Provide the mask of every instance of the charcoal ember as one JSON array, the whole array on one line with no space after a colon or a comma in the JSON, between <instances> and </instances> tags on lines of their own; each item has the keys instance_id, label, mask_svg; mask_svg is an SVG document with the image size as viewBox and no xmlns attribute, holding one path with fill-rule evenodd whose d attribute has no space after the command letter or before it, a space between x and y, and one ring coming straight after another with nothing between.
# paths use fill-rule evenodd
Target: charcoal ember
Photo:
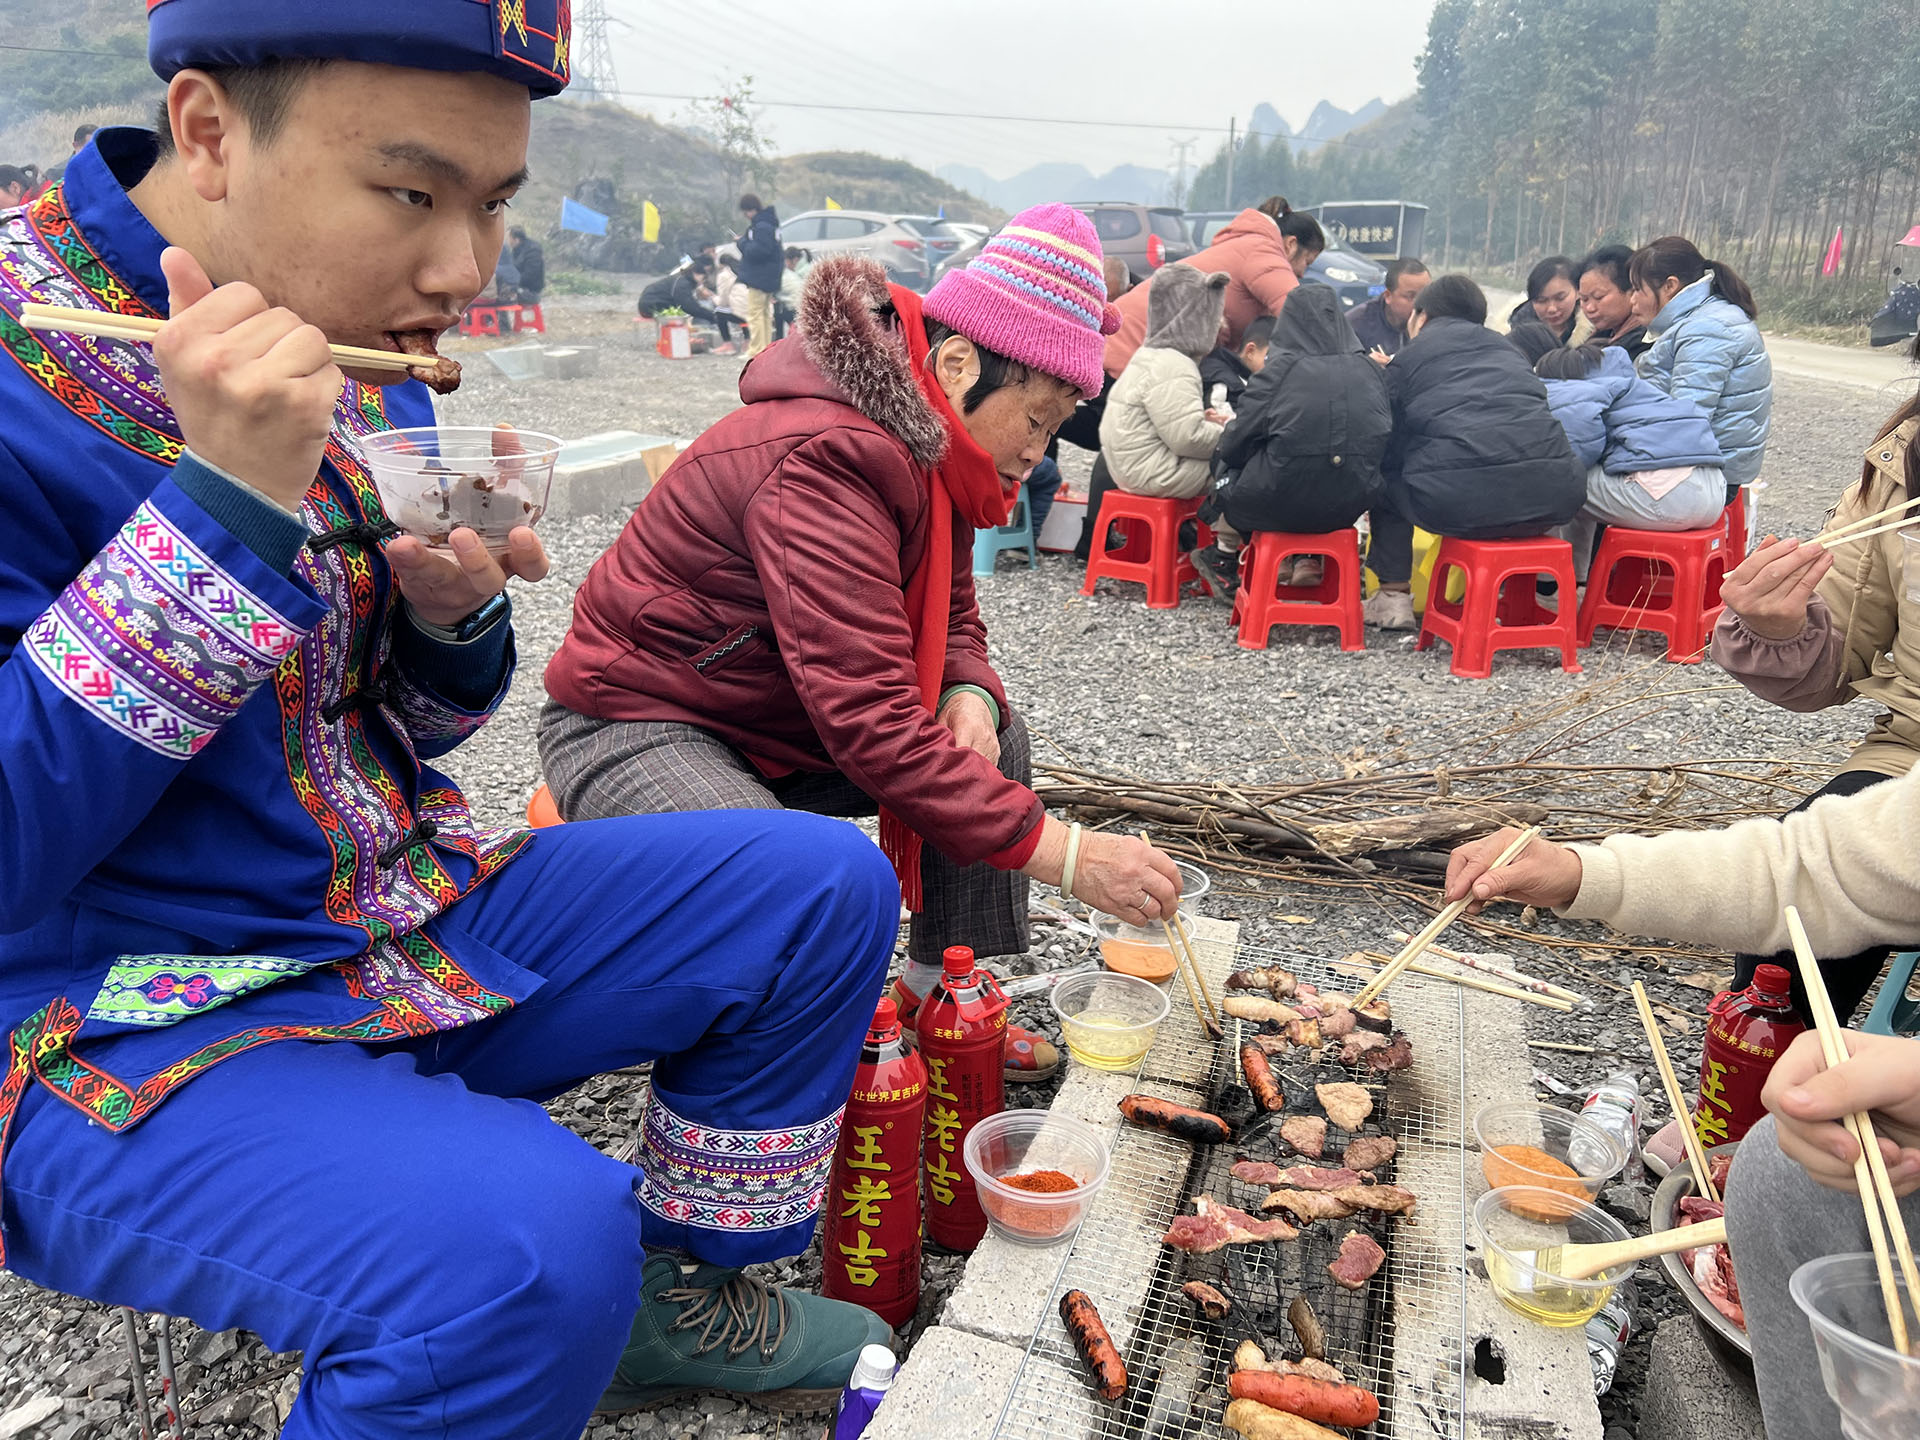
<instances>
[{"instance_id":1,"label":"charcoal ember","mask_svg":"<svg viewBox=\"0 0 1920 1440\"><path fill-rule=\"evenodd\" d=\"M1247 1088L1241 1085L1232 1085L1223 1090L1214 1113L1218 1115L1238 1134L1259 1115L1264 1114Z\"/></svg>"}]
</instances>

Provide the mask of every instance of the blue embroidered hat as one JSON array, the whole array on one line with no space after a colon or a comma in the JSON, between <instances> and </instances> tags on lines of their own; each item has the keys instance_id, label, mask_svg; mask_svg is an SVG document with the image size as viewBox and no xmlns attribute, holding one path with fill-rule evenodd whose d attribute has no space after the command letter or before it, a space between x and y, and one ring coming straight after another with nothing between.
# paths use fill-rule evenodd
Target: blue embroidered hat
<instances>
[{"instance_id":1,"label":"blue embroidered hat","mask_svg":"<svg viewBox=\"0 0 1920 1440\"><path fill-rule=\"evenodd\" d=\"M341 59L421 69L491 72L526 85L536 98L556 94L569 82L570 0L319 0L148 0L150 65L163 81L190 66L250 66L271 59Z\"/></svg>"}]
</instances>

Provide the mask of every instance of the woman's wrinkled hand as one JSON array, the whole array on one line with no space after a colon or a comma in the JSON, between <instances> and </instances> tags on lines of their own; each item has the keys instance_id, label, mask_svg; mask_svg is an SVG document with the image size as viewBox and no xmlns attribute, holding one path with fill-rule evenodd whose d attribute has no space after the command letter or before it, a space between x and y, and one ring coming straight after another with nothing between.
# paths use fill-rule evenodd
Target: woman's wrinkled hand
<instances>
[{"instance_id":1,"label":"woman's wrinkled hand","mask_svg":"<svg viewBox=\"0 0 1920 1440\"><path fill-rule=\"evenodd\" d=\"M1078 855L1073 894L1093 908L1135 925L1149 925L1172 915L1179 905L1180 874L1172 859L1143 840L1099 831L1084 831Z\"/></svg>"},{"instance_id":2,"label":"woman's wrinkled hand","mask_svg":"<svg viewBox=\"0 0 1920 1440\"><path fill-rule=\"evenodd\" d=\"M1508 864L1493 869L1494 863L1521 832L1507 827L1491 835L1457 847L1451 854L1444 887L1445 898L1450 902L1470 897L1469 913L1477 914L1493 901L1503 899L1521 904L1563 908L1578 895L1583 873L1582 863L1574 850L1537 837Z\"/></svg>"},{"instance_id":3,"label":"woman's wrinkled hand","mask_svg":"<svg viewBox=\"0 0 1920 1440\"><path fill-rule=\"evenodd\" d=\"M1000 757L1000 744L992 713L984 700L970 691L954 695L941 709L937 717L938 722L950 731L956 743L979 753L991 763L997 765Z\"/></svg>"},{"instance_id":4,"label":"woman's wrinkled hand","mask_svg":"<svg viewBox=\"0 0 1920 1440\"><path fill-rule=\"evenodd\" d=\"M1722 599L1747 628L1763 638L1781 641L1796 639L1806 628L1809 603L1820 581L1833 566L1833 553L1816 544L1769 536L1726 576L1721 593Z\"/></svg>"}]
</instances>

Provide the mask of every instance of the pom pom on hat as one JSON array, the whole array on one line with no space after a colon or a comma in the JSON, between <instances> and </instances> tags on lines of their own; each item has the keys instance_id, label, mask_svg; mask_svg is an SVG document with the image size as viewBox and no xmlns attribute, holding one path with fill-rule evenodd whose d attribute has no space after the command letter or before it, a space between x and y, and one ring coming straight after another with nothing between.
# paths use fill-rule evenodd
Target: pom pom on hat
<instances>
[{"instance_id":1,"label":"pom pom on hat","mask_svg":"<svg viewBox=\"0 0 1920 1440\"><path fill-rule=\"evenodd\" d=\"M924 314L993 352L1070 383L1087 395L1097 394L1103 385L1104 337L1116 332L1121 321L1117 309L1107 301L1102 252L1090 218L1069 205L1055 203L1034 207L1017 214L965 268L949 272L927 293Z\"/></svg>"}]
</instances>

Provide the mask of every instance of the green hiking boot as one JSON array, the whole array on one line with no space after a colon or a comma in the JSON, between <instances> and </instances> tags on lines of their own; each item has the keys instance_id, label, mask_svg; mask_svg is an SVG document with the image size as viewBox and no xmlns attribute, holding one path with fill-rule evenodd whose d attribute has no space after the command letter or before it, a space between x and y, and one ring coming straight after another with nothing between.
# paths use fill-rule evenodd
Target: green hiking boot
<instances>
[{"instance_id":1,"label":"green hiking boot","mask_svg":"<svg viewBox=\"0 0 1920 1440\"><path fill-rule=\"evenodd\" d=\"M625 1351L595 1413L644 1409L699 1393L724 1392L770 1412L803 1415L832 1409L865 1344L889 1345L892 1333L887 1323L863 1307L773 1286L736 1270L702 1263L686 1269L670 1255L651 1255L644 1264L641 1301Z\"/></svg>"}]
</instances>

